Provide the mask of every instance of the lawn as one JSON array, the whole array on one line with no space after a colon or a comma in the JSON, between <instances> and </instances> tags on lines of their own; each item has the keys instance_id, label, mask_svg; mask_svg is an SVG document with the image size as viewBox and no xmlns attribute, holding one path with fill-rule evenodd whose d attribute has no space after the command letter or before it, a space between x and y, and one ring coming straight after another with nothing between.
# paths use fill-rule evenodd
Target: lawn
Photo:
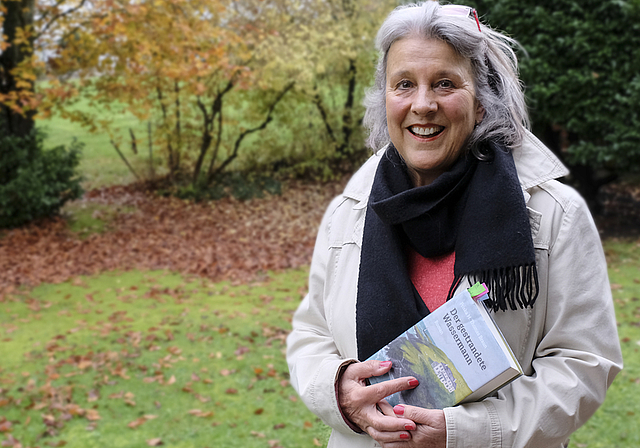
<instances>
[{"instance_id":1,"label":"lawn","mask_svg":"<svg viewBox=\"0 0 640 448\"><path fill-rule=\"evenodd\" d=\"M127 167L111 143L111 137L104 131L92 132L75 122L70 121L55 114L47 119L37 120L36 126L45 131L47 135L45 141L48 148L60 145L68 146L72 141L76 140L84 144L79 170L84 177L83 186L86 190L107 186L128 184L136 180L135 176ZM104 109L100 111L99 119L110 121L114 139L118 142L120 149L137 174L143 178L148 177L151 167L157 173L163 173L164 169L161 165L161 160L156 152L159 148L152 149L152 157L149 152L147 123L142 123L130 113L125 111L121 108L114 106L108 110ZM87 101L82 99L73 107L80 110L86 110L91 108ZM134 153L131 147L130 128L136 137L137 153Z\"/></svg>"},{"instance_id":2,"label":"lawn","mask_svg":"<svg viewBox=\"0 0 640 448\"><path fill-rule=\"evenodd\" d=\"M0 302L0 338L3 348L0 376L0 428L8 445L17 440L25 447L44 446L95 447L101 446L138 447L156 444L179 447L292 447L325 446L328 436L327 428L304 407L290 385L283 352L291 315L305 291L307 269L267 275L251 284L212 283L202 278L187 278L167 272L113 272L91 277L78 277L60 285L46 284L5 295ZM640 272L640 244L636 241L611 241L606 242L625 364L625 368L614 383L601 410L573 436L572 445L583 448L640 446L640 430L635 423L640 412Z\"/></svg>"},{"instance_id":3,"label":"lawn","mask_svg":"<svg viewBox=\"0 0 640 448\"><path fill-rule=\"evenodd\" d=\"M303 447L324 445L328 434L324 425L308 412L291 387L283 352L291 315L305 287L307 271L293 270L277 275L270 275L248 285L214 284L202 279L188 279L166 272L118 272L87 278L76 278L64 284L46 284L5 296L0 303L0 334L3 350L0 372L0 428L8 446L34 447L38 446L99 447L138 447L159 444L175 447Z\"/></svg>"}]
</instances>

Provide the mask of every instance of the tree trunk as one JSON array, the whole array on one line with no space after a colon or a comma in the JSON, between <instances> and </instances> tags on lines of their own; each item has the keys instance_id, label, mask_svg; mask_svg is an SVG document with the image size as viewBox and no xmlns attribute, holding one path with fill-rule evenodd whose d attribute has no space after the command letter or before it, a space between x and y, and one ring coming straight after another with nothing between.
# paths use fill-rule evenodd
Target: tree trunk
<instances>
[{"instance_id":1,"label":"tree trunk","mask_svg":"<svg viewBox=\"0 0 640 448\"><path fill-rule=\"evenodd\" d=\"M33 40L26 45L11 45L0 54L0 93L5 94L18 90L15 77L14 71L22 62L31 58L33 51ZM13 44L18 29L33 25L35 0L1 0L6 9L6 13L2 32L6 35L8 43ZM13 135L21 137L30 134L34 127L34 119L35 111L28 111L24 114L16 111L0 103L0 135ZM30 83L30 91L34 91L34 84Z\"/></svg>"}]
</instances>

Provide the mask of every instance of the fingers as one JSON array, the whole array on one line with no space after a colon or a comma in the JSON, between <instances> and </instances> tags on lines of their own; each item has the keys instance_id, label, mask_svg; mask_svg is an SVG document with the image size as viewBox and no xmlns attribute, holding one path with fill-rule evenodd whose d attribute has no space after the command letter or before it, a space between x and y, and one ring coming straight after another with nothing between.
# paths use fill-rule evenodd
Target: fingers
<instances>
[{"instance_id":1,"label":"fingers","mask_svg":"<svg viewBox=\"0 0 640 448\"><path fill-rule=\"evenodd\" d=\"M374 376L380 376L389 372L392 366L391 361L383 361L371 360L366 362L352 364L347 367L341 378L342 385L346 385L350 382L355 382L361 385L366 385L366 380ZM403 377L374 384L368 386L366 391L367 401L376 403L384 398L397 392L414 388L419 385L419 381L414 377Z\"/></svg>"},{"instance_id":2,"label":"fingers","mask_svg":"<svg viewBox=\"0 0 640 448\"><path fill-rule=\"evenodd\" d=\"M443 410L427 409L406 405L398 405L393 408L394 413L400 418L413 420L416 424L416 430L411 431L411 439L415 446L445 447L447 438L446 433L446 422ZM385 448L393 448L397 445L392 443L390 444L384 444Z\"/></svg>"},{"instance_id":3,"label":"fingers","mask_svg":"<svg viewBox=\"0 0 640 448\"><path fill-rule=\"evenodd\" d=\"M374 394L380 400L395 393L415 388L419 385L419 381L414 377L403 377L370 385L367 389L369 389L368 393Z\"/></svg>"},{"instance_id":4,"label":"fingers","mask_svg":"<svg viewBox=\"0 0 640 448\"><path fill-rule=\"evenodd\" d=\"M443 410L429 409L413 406L399 404L393 407L393 410L396 416L400 418L409 419L420 425L425 425L435 429L442 429L446 428L446 424Z\"/></svg>"},{"instance_id":5,"label":"fingers","mask_svg":"<svg viewBox=\"0 0 640 448\"><path fill-rule=\"evenodd\" d=\"M367 361L349 365L342 374L338 383L338 401L345 416L376 440L382 443L407 440L411 438L409 431L416 429L415 423L407 419L399 418L395 415L391 406L383 398L398 391L408 389L417 385L417 380L412 377L401 378L384 382L370 386L366 386L366 379L386 373L391 367L391 362Z\"/></svg>"},{"instance_id":6,"label":"fingers","mask_svg":"<svg viewBox=\"0 0 640 448\"><path fill-rule=\"evenodd\" d=\"M373 376L379 376L388 372L392 365L391 361L384 361L370 360L363 362L350 364L345 371L343 375L343 378L359 381L363 381Z\"/></svg>"},{"instance_id":7,"label":"fingers","mask_svg":"<svg viewBox=\"0 0 640 448\"><path fill-rule=\"evenodd\" d=\"M392 417L395 417L396 415L393 410L393 407L385 400L381 400L377 405L380 412L384 415Z\"/></svg>"}]
</instances>

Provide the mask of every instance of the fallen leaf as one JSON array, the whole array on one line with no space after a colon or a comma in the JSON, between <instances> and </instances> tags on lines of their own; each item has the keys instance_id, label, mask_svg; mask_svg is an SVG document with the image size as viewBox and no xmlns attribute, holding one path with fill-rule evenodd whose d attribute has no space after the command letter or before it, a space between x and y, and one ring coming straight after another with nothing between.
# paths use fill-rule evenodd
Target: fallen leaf
<instances>
[{"instance_id":1,"label":"fallen leaf","mask_svg":"<svg viewBox=\"0 0 640 448\"><path fill-rule=\"evenodd\" d=\"M133 429L134 429L140 426L146 422L147 420L142 417L140 417L129 423L128 424L127 426Z\"/></svg>"},{"instance_id":2,"label":"fallen leaf","mask_svg":"<svg viewBox=\"0 0 640 448\"><path fill-rule=\"evenodd\" d=\"M194 409L189 411L188 412L188 413L197 417L202 417L202 418L206 417L210 417L214 416L214 413L211 411L203 411L199 409Z\"/></svg>"},{"instance_id":3,"label":"fallen leaf","mask_svg":"<svg viewBox=\"0 0 640 448\"><path fill-rule=\"evenodd\" d=\"M163 445L161 438L155 438L147 440L147 445L150 446L158 446Z\"/></svg>"},{"instance_id":4,"label":"fallen leaf","mask_svg":"<svg viewBox=\"0 0 640 448\"><path fill-rule=\"evenodd\" d=\"M93 409L89 409L85 411L85 416L88 420L92 421L96 421L101 419L101 418L97 410Z\"/></svg>"},{"instance_id":5,"label":"fallen leaf","mask_svg":"<svg viewBox=\"0 0 640 448\"><path fill-rule=\"evenodd\" d=\"M0 422L0 432L6 433L7 432L11 432L12 430L12 426L13 426L11 422L7 420L3 420L5 421Z\"/></svg>"}]
</instances>

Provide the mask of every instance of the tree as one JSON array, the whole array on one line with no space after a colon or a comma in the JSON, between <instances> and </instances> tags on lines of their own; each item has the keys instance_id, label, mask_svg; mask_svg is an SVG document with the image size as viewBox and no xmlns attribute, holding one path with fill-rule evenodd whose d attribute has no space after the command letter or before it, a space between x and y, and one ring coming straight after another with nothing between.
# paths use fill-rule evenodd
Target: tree
<instances>
[{"instance_id":1,"label":"tree","mask_svg":"<svg viewBox=\"0 0 640 448\"><path fill-rule=\"evenodd\" d=\"M0 227L16 227L35 219L57 214L64 203L81 196L80 178L76 175L81 145L74 143L68 150L62 146L44 151L43 134L35 129L34 117L41 103L35 91L35 80L40 67L35 53L42 32L56 29L56 25L75 10L75 6L66 5L64 0L49 5L46 11L41 10L34 0L3 0L0 4L0 94Z\"/></svg>"},{"instance_id":2,"label":"tree","mask_svg":"<svg viewBox=\"0 0 640 448\"><path fill-rule=\"evenodd\" d=\"M33 117L35 113L33 87L35 77L31 68L33 56L34 34L33 26L34 0L9 0L0 2L0 28L3 32L0 41L0 132L4 135L15 135L21 137L28 135L34 127Z\"/></svg>"},{"instance_id":3,"label":"tree","mask_svg":"<svg viewBox=\"0 0 640 448\"><path fill-rule=\"evenodd\" d=\"M593 206L599 187L623 174L640 170L640 19L640 0L501 0L475 1L479 12L489 24L510 34L522 44L528 54L520 54L521 74L530 103L534 130L572 169L572 180Z\"/></svg>"},{"instance_id":4,"label":"tree","mask_svg":"<svg viewBox=\"0 0 640 448\"><path fill-rule=\"evenodd\" d=\"M1 0L0 5L0 129L2 135L14 135L18 137L25 137L31 134L34 128L34 118L40 105L40 99L35 92L35 83L38 72L42 67L36 53L45 50L46 34L53 35L60 30L59 25L63 25L66 19L82 8L86 0L59 0L53 1L17 0Z\"/></svg>"},{"instance_id":5,"label":"tree","mask_svg":"<svg viewBox=\"0 0 640 448\"><path fill-rule=\"evenodd\" d=\"M293 140L301 147L298 154L316 154L313 158L303 157L302 167L320 168L329 174L344 171L351 171L369 153L364 146L362 123L364 110L362 103L365 88L371 85L377 56L374 47L374 40L377 30L388 13L398 4L394 1L350 0L325 0L307 3L303 11L296 7L296 2L279 1L277 12L281 18L277 33L271 34L259 49L267 54L264 58L267 62L265 69L271 72L285 73L296 80L296 93L287 99L289 110L296 114L312 117L290 130L294 135ZM290 125L295 122L289 114L282 121ZM291 154L283 159L291 164L296 154Z\"/></svg>"},{"instance_id":6,"label":"tree","mask_svg":"<svg viewBox=\"0 0 640 448\"><path fill-rule=\"evenodd\" d=\"M170 177L175 182L209 185L237 158L241 144L247 136L265 128L272 119L275 107L292 87L291 82L273 80L268 86L258 86L259 68L252 52L258 41L271 31L268 24L244 5L240 11L234 2L199 0L166 0L132 2L116 0L108 0L95 5L87 14L82 24L57 47L56 55L49 60L58 76L72 74L78 81L63 83L55 82L48 92L59 92L63 89L74 89L100 107L111 107L116 101L140 119L154 122L154 141L162 147ZM241 127L225 114L225 103L232 91L260 88L266 100L266 107L246 117ZM108 123L98 123L95 114L65 109L65 103L59 102L54 105L67 117L95 127L100 126L108 128ZM113 138L115 149L122 143ZM227 130L229 123L236 129Z\"/></svg>"},{"instance_id":7,"label":"tree","mask_svg":"<svg viewBox=\"0 0 640 448\"><path fill-rule=\"evenodd\" d=\"M111 132L108 122L100 121L96 114L77 111L70 107L79 96L88 97L96 108L124 107L139 119L154 122L154 148L162 148L170 178L176 182L209 185L221 173L236 163L241 145L262 145L268 156L255 158L255 162L282 166L294 162L316 166L325 173L339 168L349 170L365 156L361 124L363 109L361 104L364 88L370 84L376 57L372 42L378 26L395 5L392 1L323 0L316 2L285 0L165 0L147 1L105 0L84 5L84 0L50 12L44 9L35 18L57 17L55 31L42 25L34 25L41 31L36 40L46 49L44 61L30 60L31 77L37 68L43 74L52 75L47 86L38 88L39 97L30 93L38 102L40 116L44 116L54 110L99 132ZM292 134L294 150L275 143L283 131ZM113 146L124 157L120 148L125 143L112 133ZM281 125L268 132L267 125L275 121ZM131 130L133 148L140 141Z\"/></svg>"}]
</instances>

